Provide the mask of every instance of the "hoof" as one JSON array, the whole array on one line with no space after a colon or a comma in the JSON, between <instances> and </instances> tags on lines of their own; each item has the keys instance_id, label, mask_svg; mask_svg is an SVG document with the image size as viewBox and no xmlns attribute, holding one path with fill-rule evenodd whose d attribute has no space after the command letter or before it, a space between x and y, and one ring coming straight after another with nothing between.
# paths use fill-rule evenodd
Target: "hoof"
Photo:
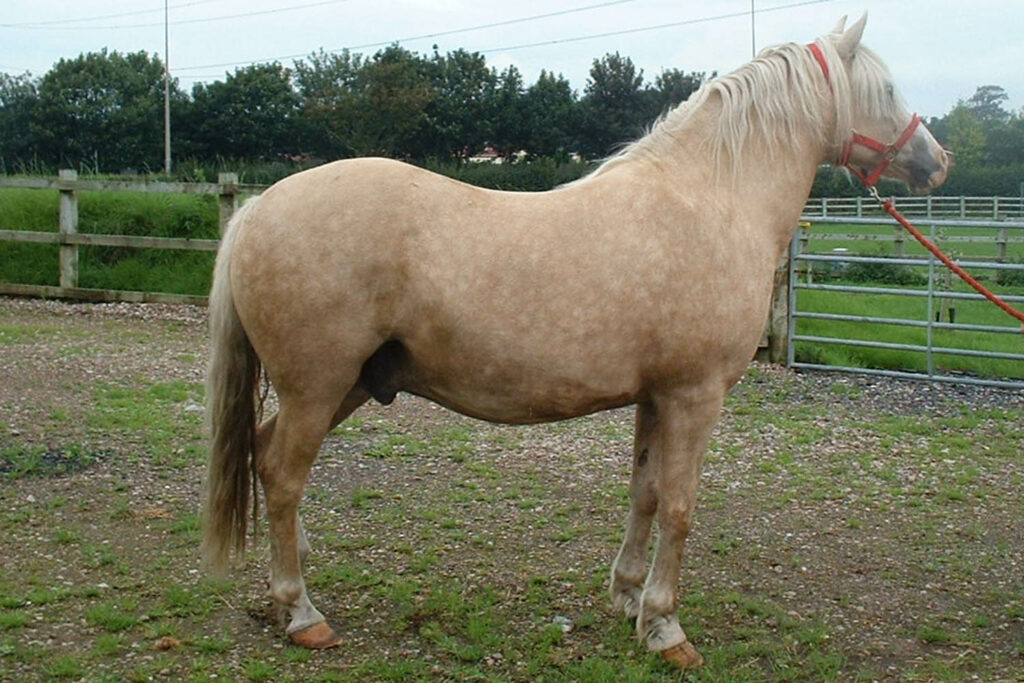
<instances>
[{"instance_id":1,"label":"hoof","mask_svg":"<svg viewBox=\"0 0 1024 683\"><path fill-rule=\"evenodd\" d=\"M675 667L684 670L692 669L700 667L704 661L702 657L688 641L684 641L661 652L665 660Z\"/></svg>"},{"instance_id":2,"label":"hoof","mask_svg":"<svg viewBox=\"0 0 1024 683\"><path fill-rule=\"evenodd\" d=\"M333 630L325 621L323 621L290 634L290 638L293 644L299 647L310 649L325 649L335 647L341 644L341 640Z\"/></svg>"}]
</instances>

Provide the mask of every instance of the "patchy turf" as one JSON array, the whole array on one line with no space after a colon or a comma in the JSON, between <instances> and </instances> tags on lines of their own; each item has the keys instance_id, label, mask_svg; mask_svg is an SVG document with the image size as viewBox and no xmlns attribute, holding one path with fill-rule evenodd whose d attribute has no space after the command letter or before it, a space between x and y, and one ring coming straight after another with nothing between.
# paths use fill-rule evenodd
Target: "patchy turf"
<instances>
[{"instance_id":1,"label":"patchy turf","mask_svg":"<svg viewBox=\"0 0 1024 683\"><path fill-rule=\"evenodd\" d=\"M329 436L311 478L302 512L314 547L307 576L313 598L345 640L341 649L316 653L289 647L265 608L266 538L257 539L246 566L224 578L203 576L198 564L198 505L202 470L201 411L205 337L201 310L149 306L85 306L0 300L0 625L0 680L240 680L667 681L681 678L636 644L631 628L607 604L607 577L626 513L632 414L626 409L559 424L517 428L486 425L404 396L389 408L366 406ZM730 397L704 466L701 504L680 587L682 624L707 660L705 668L683 678L700 681L867 680L1020 680L1024 671L1024 397L1010 392L792 373L756 365Z\"/></svg>"}]
</instances>

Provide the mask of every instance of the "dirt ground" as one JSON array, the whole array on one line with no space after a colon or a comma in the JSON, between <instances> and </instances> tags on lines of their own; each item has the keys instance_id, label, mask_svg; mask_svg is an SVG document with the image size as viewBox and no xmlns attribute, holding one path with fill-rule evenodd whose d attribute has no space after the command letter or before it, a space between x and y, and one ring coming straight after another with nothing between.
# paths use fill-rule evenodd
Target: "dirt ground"
<instances>
[{"instance_id":1,"label":"dirt ground","mask_svg":"<svg viewBox=\"0 0 1024 683\"><path fill-rule=\"evenodd\" d=\"M0 298L0 651L1 680L671 680L680 678L644 652L607 604L607 572L622 535L630 460L632 411L624 409L564 423L519 429L483 424L404 395L388 408L369 404L329 436L310 480L302 513L315 549L307 575L314 600L345 641L341 650L313 654L289 648L264 607L265 537L256 540L247 564L226 578L208 578L199 570L197 517L203 473L202 388L206 350L204 309L153 305L87 305ZM823 374L799 374L755 364L728 400L704 466L700 507L681 582L681 622L709 663L692 680L1024 680L1024 398L1020 392Z\"/></svg>"}]
</instances>

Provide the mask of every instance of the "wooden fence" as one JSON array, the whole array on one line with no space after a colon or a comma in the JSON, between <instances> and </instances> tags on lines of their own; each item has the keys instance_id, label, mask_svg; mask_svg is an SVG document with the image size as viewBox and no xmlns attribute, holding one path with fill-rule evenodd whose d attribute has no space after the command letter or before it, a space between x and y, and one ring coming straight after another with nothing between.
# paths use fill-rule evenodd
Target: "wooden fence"
<instances>
[{"instance_id":1,"label":"wooden fence","mask_svg":"<svg viewBox=\"0 0 1024 683\"><path fill-rule=\"evenodd\" d=\"M78 286L78 248L83 245L116 247L216 251L219 240L78 233L78 195L81 191L216 195L219 199L219 219L221 233L238 207L240 195L259 194L265 186L240 184L235 173L221 173L216 183L148 182L112 180L79 180L75 170L61 170L57 178L0 178L0 188L46 189L59 191L59 232L41 232L10 230L0 230L0 241L59 244L59 286L18 284L0 282L0 294L75 299L98 302L136 302L206 304L206 296L133 291L82 288Z\"/></svg>"}]
</instances>

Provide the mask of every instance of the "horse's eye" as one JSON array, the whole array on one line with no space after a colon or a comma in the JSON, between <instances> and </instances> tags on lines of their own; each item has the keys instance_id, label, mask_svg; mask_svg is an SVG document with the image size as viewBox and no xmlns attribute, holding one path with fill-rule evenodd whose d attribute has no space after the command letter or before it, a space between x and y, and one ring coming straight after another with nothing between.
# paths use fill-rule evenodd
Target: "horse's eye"
<instances>
[{"instance_id":1,"label":"horse's eye","mask_svg":"<svg viewBox=\"0 0 1024 683\"><path fill-rule=\"evenodd\" d=\"M885 89L885 91L887 95L890 99L894 97L894 86L891 84L886 84Z\"/></svg>"}]
</instances>

